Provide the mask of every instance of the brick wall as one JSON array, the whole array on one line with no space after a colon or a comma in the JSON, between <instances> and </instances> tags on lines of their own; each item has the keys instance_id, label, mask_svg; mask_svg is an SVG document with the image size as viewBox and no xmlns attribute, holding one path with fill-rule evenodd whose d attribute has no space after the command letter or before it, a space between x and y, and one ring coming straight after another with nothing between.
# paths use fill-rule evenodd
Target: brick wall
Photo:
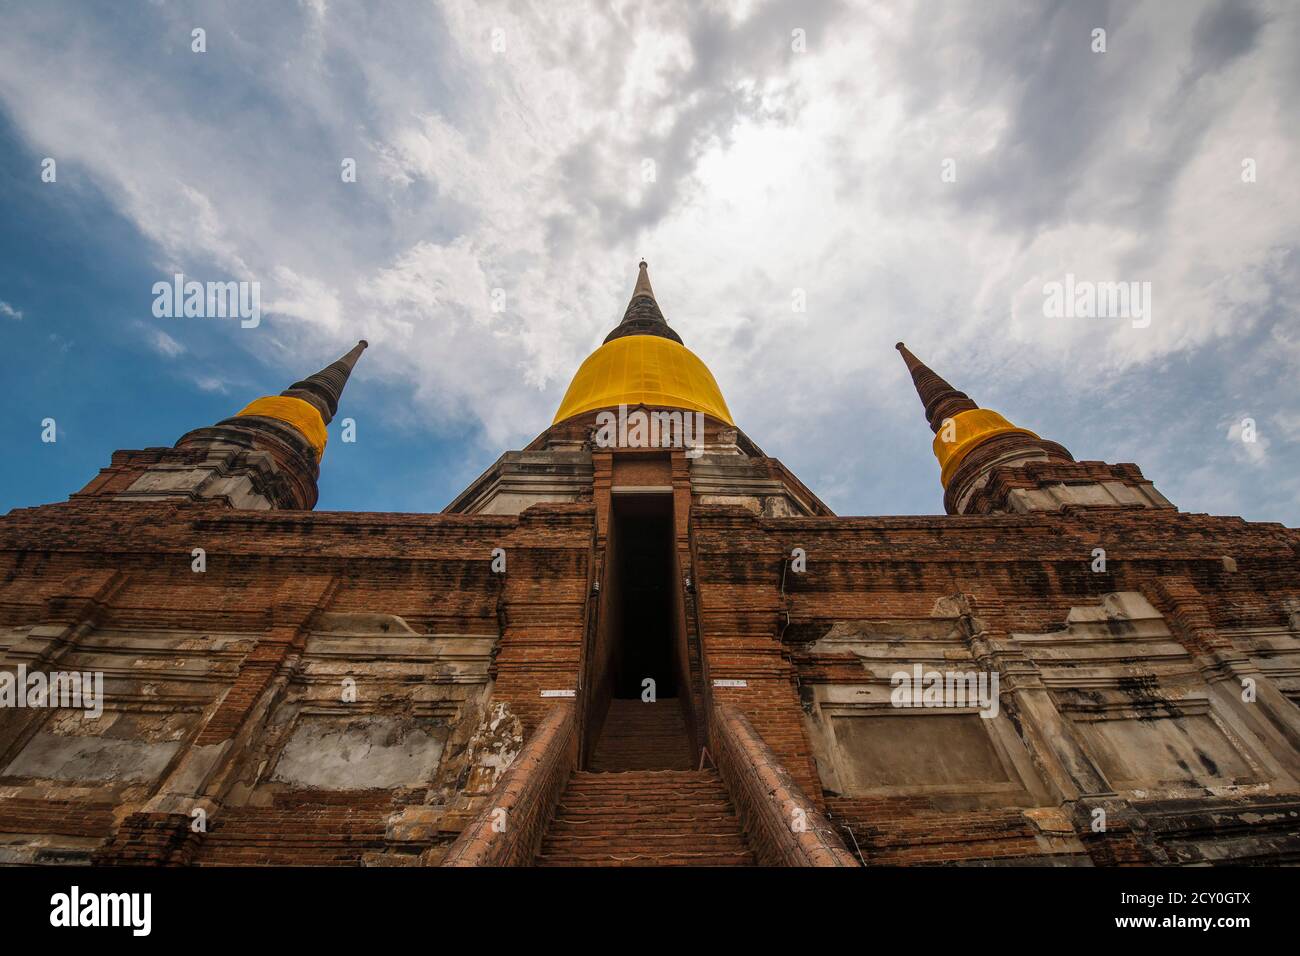
<instances>
[{"instance_id":1,"label":"brick wall","mask_svg":"<svg viewBox=\"0 0 1300 956\"><path fill-rule=\"evenodd\" d=\"M784 768L747 719L733 707L723 704L714 708L710 725L710 739L719 770L744 825L750 845L762 864L770 866L856 866L857 862L844 846L835 830Z\"/></svg>"},{"instance_id":2,"label":"brick wall","mask_svg":"<svg viewBox=\"0 0 1300 956\"><path fill-rule=\"evenodd\" d=\"M222 833L235 835L225 860L250 862L357 863L366 852L384 850L385 820L406 805L425 803L433 825L422 846L453 838L480 798L469 792L384 791L378 808L372 791L349 800L342 816L330 809L333 791L321 790L294 808L251 805L252 791L271 772L296 708L343 709L318 690L302 691L305 643L321 615L367 615L424 649L432 647L425 635L477 647L486 638L495 658L476 677L454 649L444 665L422 662L418 651L403 664L330 654L312 666L322 674L359 675L374 696L357 713L450 722L444 763L474 757L466 748L487 702L458 711L473 679L529 734L553 704L541 691L576 688L593 555L594 515L590 505L541 505L519 516L397 515L235 511L215 502L127 502L89 496L58 505L16 510L0 520L0 666L57 667L60 659L107 670L105 685L109 715L174 723L159 740L179 740L180 749L157 778L120 780L111 771L96 780L0 777L0 834L47 833L42 858L117 863L204 863ZM49 715L41 710L0 710L0 774ZM478 780L513 753L508 749L463 772ZM429 689L409 682L421 677L443 681L445 704L430 703ZM193 832L190 808L203 805L211 816L209 832ZM494 546L508 553L504 577L489 570ZM5 632L40 627L40 640L15 631L17 644L6 649ZM192 571L194 547L206 549L206 572ZM295 685L294 704L275 718ZM11 857L28 862L20 840ZM388 681L382 667L403 674Z\"/></svg>"},{"instance_id":3,"label":"brick wall","mask_svg":"<svg viewBox=\"0 0 1300 956\"><path fill-rule=\"evenodd\" d=\"M1157 509L1067 509L1055 514L844 518L762 518L730 506L695 506L691 540L707 677L745 680L745 688L709 687L711 698L743 712L802 788L819 798L851 848L870 864L940 864L1022 862L1144 864L1213 859L1216 852L1279 863L1300 849L1300 835L1272 830L1268 813L1258 813L1253 831L1238 838L1232 832L1258 799L1247 792L1220 797L1206 790L1176 815L1163 815L1157 827L1130 800L1118 800L1106 832L1092 832L1090 814L1078 812L1108 788L1079 794L1059 773L1040 767L1045 737L1090 759L1067 720L1042 728L1032 707L1018 705L1017 691L1051 701L1035 668L1014 648L1013 636L1061 633L1073 609L1097 607L1114 591L1144 595L1163 614L1170 633L1202 673L1201 693L1212 696L1212 681L1228 680L1231 694L1245 676L1258 684L1258 706L1241 711L1255 735L1244 747L1271 755L1272 786L1296 800L1300 685L1289 677L1300 634L1300 532L1277 525ZM818 689L859 688L881 681L855 653L833 653L816 643L838 625L952 640L945 632L955 622L964 638L944 647L973 667L1002 667L1004 710L1034 761L1028 770L1035 795L1009 798L929 797L920 788L870 796L833 790L814 763L812 733ZM794 546L807 551L807 573L780 573ZM1107 569L1095 573L1091 566L1095 548L1106 548ZM1147 675L1136 647L1128 668Z\"/></svg>"},{"instance_id":4,"label":"brick wall","mask_svg":"<svg viewBox=\"0 0 1300 956\"><path fill-rule=\"evenodd\" d=\"M517 866L530 864L537 853L555 808L576 766L578 742L574 708L570 703L555 704L504 775L479 815L461 834L448 851L441 865L450 867Z\"/></svg>"}]
</instances>

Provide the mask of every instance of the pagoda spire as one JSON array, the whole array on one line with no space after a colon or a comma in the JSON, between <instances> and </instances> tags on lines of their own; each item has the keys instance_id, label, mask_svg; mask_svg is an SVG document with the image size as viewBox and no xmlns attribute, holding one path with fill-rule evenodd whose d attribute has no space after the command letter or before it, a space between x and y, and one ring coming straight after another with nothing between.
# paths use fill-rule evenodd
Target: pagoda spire
<instances>
[{"instance_id":1,"label":"pagoda spire","mask_svg":"<svg viewBox=\"0 0 1300 956\"><path fill-rule=\"evenodd\" d=\"M633 299L639 296L647 296L654 300L654 294L648 276L648 263L643 259L639 262L638 273L638 277L635 284L633 294Z\"/></svg>"},{"instance_id":2,"label":"pagoda spire","mask_svg":"<svg viewBox=\"0 0 1300 956\"><path fill-rule=\"evenodd\" d=\"M964 411L973 410L979 407L966 393L959 391L915 357L900 340L895 347L900 353L910 373L924 408L924 413L932 431L938 433L946 420Z\"/></svg>"},{"instance_id":3,"label":"pagoda spire","mask_svg":"<svg viewBox=\"0 0 1300 956\"><path fill-rule=\"evenodd\" d=\"M939 464L945 510L950 514L976 514L1054 512L1069 508L1133 508L1170 509L1174 507L1132 463L1112 464L1096 461L1077 462L1065 447L1010 422L996 411L981 407L926 366L900 342L895 345L907 365L934 436L932 450Z\"/></svg>"},{"instance_id":4,"label":"pagoda spire","mask_svg":"<svg viewBox=\"0 0 1300 956\"><path fill-rule=\"evenodd\" d=\"M923 363L900 342L895 345L909 370L934 437L933 451L940 466L940 480L945 490L945 506L949 513L967 513L971 496L986 485L993 469L1001 465L1032 460L1047 460L1073 463L1073 458L1065 448L1011 422L995 411L979 407L967 394L957 389Z\"/></svg>"},{"instance_id":5,"label":"pagoda spire","mask_svg":"<svg viewBox=\"0 0 1300 956\"><path fill-rule=\"evenodd\" d=\"M648 266L645 260L641 260L633 292L623 318L619 325L606 336L605 343L621 337L635 335L648 335L666 338L682 345L681 337L667 323L654 295L648 275Z\"/></svg>"},{"instance_id":6,"label":"pagoda spire","mask_svg":"<svg viewBox=\"0 0 1300 956\"><path fill-rule=\"evenodd\" d=\"M278 394L260 396L231 417L186 433L169 449L118 452L112 464L81 492L81 496L109 496L140 501L217 499L238 510L309 510L317 504L319 465L328 439L327 426L338 410L342 392L367 342L362 340L338 360Z\"/></svg>"},{"instance_id":7,"label":"pagoda spire","mask_svg":"<svg viewBox=\"0 0 1300 956\"><path fill-rule=\"evenodd\" d=\"M320 414L324 424L328 425L337 411L342 392L353 369L362 352L368 347L368 342L363 339L340 359L318 372L292 385L280 394L287 397L299 398L312 404Z\"/></svg>"},{"instance_id":8,"label":"pagoda spire","mask_svg":"<svg viewBox=\"0 0 1300 956\"><path fill-rule=\"evenodd\" d=\"M296 382L277 396L264 396L249 404L236 415L235 419L269 420L279 427L286 425L310 446L317 462L322 457L327 439L326 425L334 418L344 388L360 355L369 346L365 340L361 340L352 349L338 360L316 373Z\"/></svg>"}]
</instances>

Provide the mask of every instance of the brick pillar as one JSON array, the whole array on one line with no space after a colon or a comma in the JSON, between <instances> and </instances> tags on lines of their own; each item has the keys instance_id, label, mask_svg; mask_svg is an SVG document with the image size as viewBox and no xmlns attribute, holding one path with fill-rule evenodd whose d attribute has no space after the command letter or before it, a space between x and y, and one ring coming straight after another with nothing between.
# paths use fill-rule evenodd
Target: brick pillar
<instances>
[{"instance_id":1,"label":"brick pillar","mask_svg":"<svg viewBox=\"0 0 1300 956\"><path fill-rule=\"evenodd\" d=\"M677 577L674 583L681 600L681 616L677 625L682 628L684 646L678 650L683 654L683 685L678 695L687 702L686 716L693 745L699 748L707 736L708 723L695 598L694 573L690 545L690 522L692 498L690 462L683 450L672 451L670 464L673 502L674 544Z\"/></svg>"},{"instance_id":2,"label":"brick pillar","mask_svg":"<svg viewBox=\"0 0 1300 956\"><path fill-rule=\"evenodd\" d=\"M611 517L611 493L613 477L613 454L609 452L592 451L593 479L593 500L596 510L596 548L603 553L607 542Z\"/></svg>"},{"instance_id":3,"label":"brick pillar","mask_svg":"<svg viewBox=\"0 0 1300 956\"><path fill-rule=\"evenodd\" d=\"M501 635L495 665L494 701L502 701L522 720L526 734L531 734L557 700L540 696L544 690L577 692L584 632L589 614L591 562L592 516L590 506L570 504L556 505L538 504L519 514L519 525L504 544L508 555L508 568L501 597ZM564 538L584 538L582 549L558 541Z\"/></svg>"},{"instance_id":4,"label":"brick pillar","mask_svg":"<svg viewBox=\"0 0 1300 956\"><path fill-rule=\"evenodd\" d=\"M728 703L745 716L805 793L824 810L821 780L815 767L797 688L797 674L781 641L781 631L787 619L787 606L780 590L783 553L779 546L773 546L753 515L737 511L723 519L710 515L712 528L725 519L732 534L752 540L754 547L746 551L746 559L769 571L764 585L748 585L729 595L727 585L705 579L693 537L691 541L692 564L699 578L695 583L696 622L701 650L707 707ZM713 687L716 680L745 680L746 687Z\"/></svg>"},{"instance_id":5,"label":"brick pillar","mask_svg":"<svg viewBox=\"0 0 1300 956\"><path fill-rule=\"evenodd\" d=\"M1113 796L1113 788L1076 738L1069 720L1060 714L1036 667L1010 640L1004 622L1005 609L1003 602L989 595L963 593L960 598L963 625L972 655L977 662L997 672L1002 696L1009 699L1007 710L1013 716L1020 735L1047 783L1062 801L1073 801L1084 795Z\"/></svg>"}]
</instances>

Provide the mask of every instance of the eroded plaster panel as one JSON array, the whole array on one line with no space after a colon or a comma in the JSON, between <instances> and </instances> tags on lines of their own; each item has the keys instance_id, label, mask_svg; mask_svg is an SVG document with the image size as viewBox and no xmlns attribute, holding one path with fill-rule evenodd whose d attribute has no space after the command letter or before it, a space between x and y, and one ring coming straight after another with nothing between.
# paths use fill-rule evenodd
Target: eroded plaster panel
<instances>
[{"instance_id":1,"label":"eroded plaster panel","mask_svg":"<svg viewBox=\"0 0 1300 956\"><path fill-rule=\"evenodd\" d=\"M106 712L97 719L86 719L80 710L57 710L2 772L4 776L44 780L137 783L155 781L162 774L193 727L196 716L192 714L157 715Z\"/></svg>"},{"instance_id":2,"label":"eroded plaster panel","mask_svg":"<svg viewBox=\"0 0 1300 956\"><path fill-rule=\"evenodd\" d=\"M361 716L349 718L308 715L298 721L284 747L270 779L302 788L336 790L414 787L427 784L437 768L448 732L446 727L426 721L380 716Z\"/></svg>"}]
</instances>

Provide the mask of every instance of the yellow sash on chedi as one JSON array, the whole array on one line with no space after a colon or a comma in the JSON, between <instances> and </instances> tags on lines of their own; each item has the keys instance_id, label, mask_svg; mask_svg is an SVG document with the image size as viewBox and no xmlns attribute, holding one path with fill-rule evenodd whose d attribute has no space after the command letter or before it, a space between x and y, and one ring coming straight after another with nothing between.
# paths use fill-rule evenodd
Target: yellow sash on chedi
<instances>
[{"instance_id":1,"label":"yellow sash on chedi","mask_svg":"<svg viewBox=\"0 0 1300 956\"><path fill-rule=\"evenodd\" d=\"M290 425L300 433L314 449L316 460L320 460L327 442L327 430L319 411L307 401L289 396L265 396L255 400L239 412L236 417L256 416L274 419Z\"/></svg>"}]
</instances>

